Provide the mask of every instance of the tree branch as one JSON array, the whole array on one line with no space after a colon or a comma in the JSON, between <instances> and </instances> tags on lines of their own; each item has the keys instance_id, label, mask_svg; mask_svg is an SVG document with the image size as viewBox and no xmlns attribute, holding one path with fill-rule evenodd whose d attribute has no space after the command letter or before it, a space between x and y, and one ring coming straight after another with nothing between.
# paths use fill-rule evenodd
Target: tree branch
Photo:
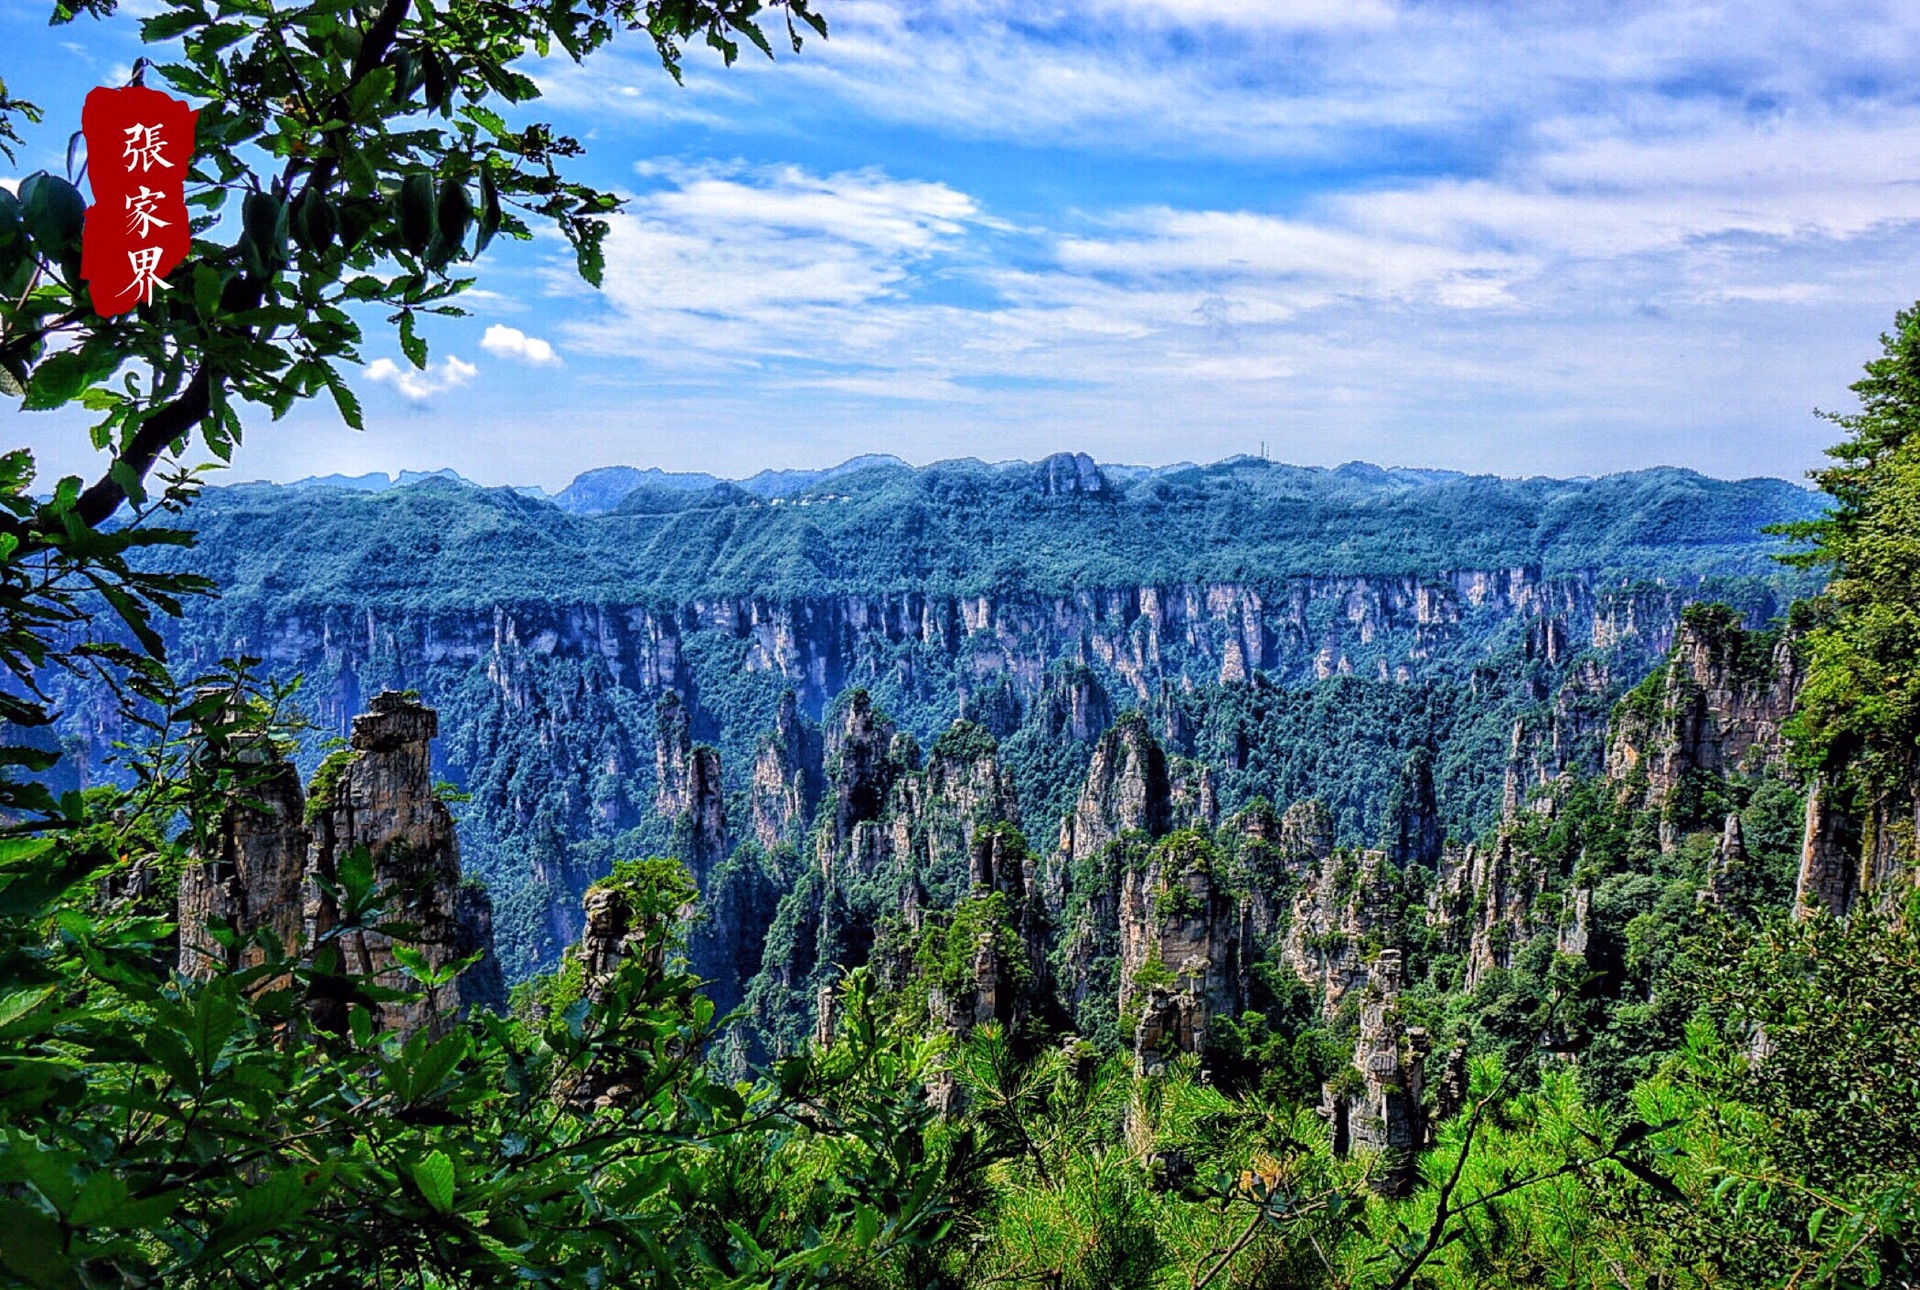
<instances>
[{"instance_id":1,"label":"tree branch","mask_svg":"<svg viewBox=\"0 0 1920 1290\"><path fill-rule=\"evenodd\" d=\"M202 363L177 398L145 417L131 442L115 459L115 465L124 465L142 480L168 446L193 430L210 412L215 381L221 379L207 362ZM88 488L77 501L76 514L88 526L96 528L115 513L128 496L122 484L109 472Z\"/></svg>"},{"instance_id":2,"label":"tree branch","mask_svg":"<svg viewBox=\"0 0 1920 1290\"><path fill-rule=\"evenodd\" d=\"M179 396L147 417L125 449L115 457L114 465L127 467L135 479L144 479L167 447L193 430L210 413L216 384L224 378L204 360ZM387 0L366 30L352 67L347 94L376 68L392 46L413 0ZM89 527L96 528L110 518L127 498L126 490L110 470L87 489L78 501L76 515ZM333 156L322 156L308 180L306 191L324 191L336 174L337 162ZM265 284L254 284L254 306L264 294Z\"/></svg>"}]
</instances>

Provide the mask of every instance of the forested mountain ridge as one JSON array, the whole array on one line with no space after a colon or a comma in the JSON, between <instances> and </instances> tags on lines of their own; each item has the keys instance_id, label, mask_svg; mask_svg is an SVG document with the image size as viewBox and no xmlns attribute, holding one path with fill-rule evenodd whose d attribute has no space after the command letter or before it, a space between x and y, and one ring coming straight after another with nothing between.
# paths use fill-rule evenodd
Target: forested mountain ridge
<instances>
[{"instance_id":1,"label":"forested mountain ridge","mask_svg":"<svg viewBox=\"0 0 1920 1290\"><path fill-rule=\"evenodd\" d=\"M169 628L176 660L189 667L251 653L278 677L303 677L302 704L336 735L378 690L416 690L441 713L436 767L472 797L460 810L468 870L493 885L503 961L512 977L548 965L579 932L579 893L621 855L688 852L673 833L684 806L669 783L697 744L712 744L717 807L743 822L757 760L792 691L788 726L834 721L841 698L857 687L924 747L964 715L1000 740L1028 834L1050 841L1106 726L1125 709L1144 708L1173 748L1208 764L1227 810L1258 797L1324 799L1343 842L1372 843L1407 752L1428 747L1447 827L1470 837L1494 823L1516 774L1537 781L1571 765L1598 767L1605 708L1667 649L1682 606L1699 598L1729 601L1755 626L1777 615L1809 579L1777 565L1764 525L1816 514L1818 497L1779 480L1719 481L1672 469L1577 481L1512 480L1362 466L1315 471L1248 459L1148 475L1065 454L1035 465L857 463L781 499L722 484L703 491L640 486L605 514L569 514L540 499L433 478L380 492L247 485L209 491L189 513L199 541L167 562L209 576L224 590ZM102 774L117 712L98 695L72 694L66 707L76 772ZM665 734L658 706L670 695L681 726Z\"/></svg>"},{"instance_id":2,"label":"forested mountain ridge","mask_svg":"<svg viewBox=\"0 0 1920 1290\"><path fill-rule=\"evenodd\" d=\"M1273 585L1288 579L1535 568L1546 578L1581 571L1602 579L1766 576L1776 544L1758 531L1764 523L1813 517L1822 507L1817 495L1777 479L1722 481L1667 467L1591 480L1510 479L1381 469L1357 463L1334 470L1289 467L1249 457L1130 480L1064 454L1037 465L948 462L922 468L880 464L834 476L786 497L761 497L726 482L703 490L649 486L629 490L609 513L570 515L543 500L435 479L376 493L249 484L208 491L190 517L204 539L190 563L219 581L227 596L278 611L348 599L379 609L451 610L528 602L683 603L711 596L797 597L824 594L974 595L1014 589L1050 594L1089 588L1226 581Z\"/></svg>"}]
</instances>

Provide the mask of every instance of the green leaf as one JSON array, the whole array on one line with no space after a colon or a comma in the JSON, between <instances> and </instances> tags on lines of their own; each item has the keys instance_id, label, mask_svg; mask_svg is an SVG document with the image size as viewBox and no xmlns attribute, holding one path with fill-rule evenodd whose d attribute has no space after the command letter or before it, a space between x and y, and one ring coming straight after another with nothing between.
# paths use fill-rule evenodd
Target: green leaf
<instances>
[{"instance_id":1,"label":"green leaf","mask_svg":"<svg viewBox=\"0 0 1920 1290\"><path fill-rule=\"evenodd\" d=\"M24 211L18 198L10 191L0 188L0 267L10 268L26 255L29 249L29 237L25 223Z\"/></svg>"},{"instance_id":2,"label":"green leaf","mask_svg":"<svg viewBox=\"0 0 1920 1290\"><path fill-rule=\"evenodd\" d=\"M473 208L463 183L450 178L441 187L436 207L437 230L444 248L449 256L459 253L472 220Z\"/></svg>"},{"instance_id":3,"label":"green leaf","mask_svg":"<svg viewBox=\"0 0 1920 1290\"><path fill-rule=\"evenodd\" d=\"M454 1169L451 1161L443 1151L436 1150L413 1165L413 1177L423 1196L435 1211L442 1214L452 1213L454 1198Z\"/></svg>"},{"instance_id":4,"label":"green leaf","mask_svg":"<svg viewBox=\"0 0 1920 1290\"><path fill-rule=\"evenodd\" d=\"M29 380L24 408L28 410L48 410L62 406L74 400L90 381L91 365L80 350L64 350L48 357L34 368Z\"/></svg>"},{"instance_id":5,"label":"green leaf","mask_svg":"<svg viewBox=\"0 0 1920 1290\"><path fill-rule=\"evenodd\" d=\"M25 228L40 251L50 259L59 260L79 246L85 217L86 205L78 190L66 180L41 171L30 176L20 184L19 196Z\"/></svg>"},{"instance_id":6,"label":"green leaf","mask_svg":"<svg viewBox=\"0 0 1920 1290\"><path fill-rule=\"evenodd\" d=\"M202 987L194 1000L192 1021L185 1037L203 1074L210 1074L214 1069L227 1042L240 1029L241 1019L236 986L231 978L220 977Z\"/></svg>"},{"instance_id":7,"label":"green leaf","mask_svg":"<svg viewBox=\"0 0 1920 1290\"><path fill-rule=\"evenodd\" d=\"M237 1202L225 1214L198 1255L195 1262L205 1262L289 1224L313 1207L322 1198L332 1179L331 1166L302 1165L280 1170L261 1183L242 1189Z\"/></svg>"},{"instance_id":8,"label":"green leaf","mask_svg":"<svg viewBox=\"0 0 1920 1290\"><path fill-rule=\"evenodd\" d=\"M332 203L321 193L309 191L299 199L293 226L297 241L306 250L317 253L325 251L332 245L338 231L338 219Z\"/></svg>"},{"instance_id":9,"label":"green leaf","mask_svg":"<svg viewBox=\"0 0 1920 1290\"><path fill-rule=\"evenodd\" d=\"M483 166L480 173L481 206L474 255L478 256L490 243L500 227L502 216L501 205L497 188L489 168Z\"/></svg>"},{"instance_id":10,"label":"green leaf","mask_svg":"<svg viewBox=\"0 0 1920 1290\"><path fill-rule=\"evenodd\" d=\"M0 1231L6 1235L0 1242L0 1265L32 1286L60 1290L80 1284L74 1264L65 1253L63 1235L58 1224L42 1211L18 1199L0 1198Z\"/></svg>"},{"instance_id":11,"label":"green leaf","mask_svg":"<svg viewBox=\"0 0 1920 1290\"><path fill-rule=\"evenodd\" d=\"M428 353L426 342L415 333L414 314L410 309L402 312L399 329L399 340L404 354L415 367L424 369L427 363Z\"/></svg>"},{"instance_id":12,"label":"green leaf","mask_svg":"<svg viewBox=\"0 0 1920 1290\"><path fill-rule=\"evenodd\" d=\"M413 173L404 179L397 197L399 221L404 245L416 255L424 253L430 244L435 231L435 196L432 175L424 173Z\"/></svg>"},{"instance_id":13,"label":"green leaf","mask_svg":"<svg viewBox=\"0 0 1920 1290\"><path fill-rule=\"evenodd\" d=\"M365 430L361 405L357 397L338 373L329 368L324 379L344 422L352 429Z\"/></svg>"},{"instance_id":14,"label":"green leaf","mask_svg":"<svg viewBox=\"0 0 1920 1290\"><path fill-rule=\"evenodd\" d=\"M269 193L253 192L246 195L242 204L242 223L246 238L258 249L263 266L270 272L284 264L286 257L284 239L283 210L284 203Z\"/></svg>"},{"instance_id":15,"label":"green leaf","mask_svg":"<svg viewBox=\"0 0 1920 1290\"><path fill-rule=\"evenodd\" d=\"M67 1222L76 1227L92 1226L113 1215L129 1198L127 1185L116 1173L101 1171L90 1176L80 1190L67 1216Z\"/></svg>"},{"instance_id":16,"label":"green leaf","mask_svg":"<svg viewBox=\"0 0 1920 1290\"><path fill-rule=\"evenodd\" d=\"M37 989L30 988L14 991L0 998L0 1032L38 1008L54 993L55 986L50 985Z\"/></svg>"}]
</instances>

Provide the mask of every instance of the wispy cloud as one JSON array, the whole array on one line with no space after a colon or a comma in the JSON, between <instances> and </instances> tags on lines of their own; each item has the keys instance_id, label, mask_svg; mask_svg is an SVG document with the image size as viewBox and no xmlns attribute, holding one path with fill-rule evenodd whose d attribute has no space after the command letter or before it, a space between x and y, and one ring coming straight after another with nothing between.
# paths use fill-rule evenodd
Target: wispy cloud
<instances>
[{"instance_id":1,"label":"wispy cloud","mask_svg":"<svg viewBox=\"0 0 1920 1290\"><path fill-rule=\"evenodd\" d=\"M643 353L664 364L759 365L781 357L836 361L885 347L895 329L896 307L919 273L943 251L958 245L981 216L972 199L943 184L897 180L868 170L820 176L788 166L752 171L736 168L681 171L664 186L639 197L614 221L607 245L608 267L603 317L567 326L572 343L595 353Z\"/></svg>"}]
</instances>

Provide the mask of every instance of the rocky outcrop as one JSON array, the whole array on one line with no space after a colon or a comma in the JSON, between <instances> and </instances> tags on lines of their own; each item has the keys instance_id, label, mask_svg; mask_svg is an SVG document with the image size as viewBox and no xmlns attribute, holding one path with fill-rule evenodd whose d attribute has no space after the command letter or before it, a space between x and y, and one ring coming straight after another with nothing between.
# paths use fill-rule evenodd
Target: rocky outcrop
<instances>
[{"instance_id":1,"label":"rocky outcrop","mask_svg":"<svg viewBox=\"0 0 1920 1290\"><path fill-rule=\"evenodd\" d=\"M1014 827L999 825L978 830L970 842L970 888L966 900L982 918L966 925L973 931L967 975L951 989L937 988L930 992L929 1010L934 1022L960 1037L988 1021L1016 1027L1032 1012L1043 990L1044 922L1031 897L1025 867L1027 856L1024 840Z\"/></svg>"},{"instance_id":2,"label":"rocky outcrop","mask_svg":"<svg viewBox=\"0 0 1920 1290\"><path fill-rule=\"evenodd\" d=\"M663 695L656 708L656 814L675 823L675 847L697 883L704 888L709 875L727 854L727 828L719 751L709 746L692 744L690 718L679 696L671 691Z\"/></svg>"},{"instance_id":3,"label":"rocky outcrop","mask_svg":"<svg viewBox=\"0 0 1920 1290\"><path fill-rule=\"evenodd\" d=\"M1436 797L1432 771L1433 757L1430 750L1418 747L1408 757L1387 807L1384 845L1389 859L1400 868L1415 864L1432 869L1439 861L1445 836Z\"/></svg>"},{"instance_id":4,"label":"rocky outcrop","mask_svg":"<svg viewBox=\"0 0 1920 1290\"><path fill-rule=\"evenodd\" d=\"M1806 809L1803 847L1795 894L1796 918L1821 908L1836 917L1846 916L1860 887L1859 827L1848 811L1844 793L1830 780L1821 776L1810 789Z\"/></svg>"},{"instance_id":5,"label":"rocky outcrop","mask_svg":"<svg viewBox=\"0 0 1920 1290\"><path fill-rule=\"evenodd\" d=\"M769 853L782 844L796 844L821 795L823 780L823 750L818 732L808 725L800 714L794 693L790 689L783 694L777 710L774 729L759 740L748 792L751 836Z\"/></svg>"},{"instance_id":6,"label":"rocky outcrop","mask_svg":"<svg viewBox=\"0 0 1920 1290\"><path fill-rule=\"evenodd\" d=\"M1041 494L1048 497L1074 495L1097 497L1112 497L1112 486L1090 456L1084 453L1056 453L1042 460L1035 469L1036 484Z\"/></svg>"},{"instance_id":7,"label":"rocky outcrop","mask_svg":"<svg viewBox=\"0 0 1920 1290\"><path fill-rule=\"evenodd\" d=\"M1737 907L1754 880L1741 822L1738 812L1728 812L1724 822L1722 832L1709 863L1706 882L1698 895L1698 904L1719 907Z\"/></svg>"},{"instance_id":8,"label":"rocky outcrop","mask_svg":"<svg viewBox=\"0 0 1920 1290\"><path fill-rule=\"evenodd\" d=\"M830 868L836 856L851 850L871 849L853 846L856 830L879 819L900 767L892 759L896 731L891 721L878 711L865 690L852 691L837 722L830 727L827 742L828 803L831 810L831 828L822 835L826 865Z\"/></svg>"},{"instance_id":9,"label":"rocky outcrop","mask_svg":"<svg viewBox=\"0 0 1920 1290\"><path fill-rule=\"evenodd\" d=\"M1442 945L1465 958L1463 985L1472 990L1493 970L1509 966L1514 950L1542 931L1559 935L1559 923L1546 917L1541 898L1549 887L1546 866L1517 847L1512 834L1504 831L1489 845L1445 849L1435 882L1428 895L1426 917ZM1584 954L1586 931L1569 924L1566 935L1569 946L1578 941ZM1567 910L1570 919L1577 918L1577 910Z\"/></svg>"},{"instance_id":10,"label":"rocky outcrop","mask_svg":"<svg viewBox=\"0 0 1920 1290\"><path fill-rule=\"evenodd\" d=\"M1175 1052L1206 1053L1212 1017L1238 1014L1242 1000L1240 917L1217 872L1221 860L1211 845L1196 832L1173 833L1152 850L1146 865L1123 874L1119 899L1120 1015L1140 1015L1134 1034L1135 1057L1141 1073L1154 1075Z\"/></svg>"},{"instance_id":11,"label":"rocky outcrop","mask_svg":"<svg viewBox=\"0 0 1920 1290\"><path fill-rule=\"evenodd\" d=\"M1020 907L1028 901L1024 842L1008 851L1006 837L1018 839L1019 811L1011 777L999 764L997 741L982 727L962 720L943 732L924 761L913 737L899 733L863 691L851 696L826 734L827 778L805 866L780 900L768 929L760 976L748 990L753 1011L776 1049L799 1038L790 1015L812 1010L819 987L840 970L871 962L883 988L902 989L914 970L917 939L932 919L943 919L969 898L980 872L998 886L1018 880ZM1001 961L979 964L986 976L948 983L941 1008L973 1015L976 985L993 999L987 1010L996 1015L1007 995L992 986ZM1029 931L1022 912L1012 933L1022 943ZM1030 959L1029 967L1045 958L1037 939Z\"/></svg>"},{"instance_id":12,"label":"rocky outcrop","mask_svg":"<svg viewBox=\"0 0 1920 1290\"><path fill-rule=\"evenodd\" d=\"M744 1001L748 983L761 966L766 940L785 888L780 875L766 854L755 846L741 846L708 876L697 918L688 936L689 969L705 983L703 989L714 1002L716 1015L725 1016Z\"/></svg>"},{"instance_id":13,"label":"rocky outcrop","mask_svg":"<svg viewBox=\"0 0 1920 1290\"><path fill-rule=\"evenodd\" d=\"M362 847L371 858L374 885L389 896L385 920L410 928L406 940L423 954L430 969L440 969L455 959L462 938L457 919L461 870L452 817L435 790L429 745L437 732L437 715L412 696L387 691L372 699L368 713L353 719L350 751L328 761L316 777L307 811L313 825L308 867L311 881L304 910L305 944L316 945L342 922L338 894L343 864ZM346 933L342 946L346 970L371 975L383 988L408 989L413 982L394 960L394 940L386 933L365 926ZM415 1001L383 1006L382 1023L405 1032L445 1030L458 1014L458 993L451 984L432 989Z\"/></svg>"},{"instance_id":14,"label":"rocky outcrop","mask_svg":"<svg viewBox=\"0 0 1920 1290\"><path fill-rule=\"evenodd\" d=\"M1326 806L1315 798L1290 805L1281 820L1278 844L1282 861L1291 869L1302 872L1327 861L1333 853L1335 837L1333 819Z\"/></svg>"},{"instance_id":15,"label":"rocky outcrop","mask_svg":"<svg viewBox=\"0 0 1920 1290\"><path fill-rule=\"evenodd\" d=\"M1077 664L1065 664L1051 669L1035 702L1041 721L1041 728L1049 738L1091 743L1098 739L1113 723L1114 711L1111 699L1091 669Z\"/></svg>"},{"instance_id":16,"label":"rocky outcrop","mask_svg":"<svg viewBox=\"0 0 1920 1290\"><path fill-rule=\"evenodd\" d=\"M1721 606L1694 606L1684 612L1668 662L1622 702L1608 747L1606 773L1623 784L1644 775L1646 807L1664 809L1690 773L1752 773L1785 767L1784 724L1792 714L1803 677L1793 634L1749 633L1733 612ZM1677 843L1677 825L1663 816L1660 842L1665 849Z\"/></svg>"},{"instance_id":17,"label":"rocky outcrop","mask_svg":"<svg viewBox=\"0 0 1920 1290\"><path fill-rule=\"evenodd\" d=\"M268 932L286 953L296 952L301 945L310 835L304 821L305 798L295 769L264 739L242 754L245 780L221 815L213 854L183 870L178 890L179 970L188 976L203 980L227 970L259 965L267 951L253 940L258 933ZM211 930L223 924L235 933L231 943L223 946Z\"/></svg>"},{"instance_id":18,"label":"rocky outcrop","mask_svg":"<svg viewBox=\"0 0 1920 1290\"><path fill-rule=\"evenodd\" d=\"M263 961L255 935L269 932L288 952L311 958L315 947L330 939L340 949L342 972L372 977L378 987L404 992L419 988L396 961L396 944L415 947L434 971L477 954L481 960L455 980L403 1002L372 1004L383 1025L406 1033L445 1030L464 1006L504 1006L504 985L492 952L492 908L483 887L463 882L452 817L434 789L429 748L438 728L435 713L409 695L387 692L375 697L368 712L353 720L351 748L328 757L305 794L292 768L267 740L243 752L242 762L259 768L221 819L216 853L189 867L182 876L177 914L183 973L201 977ZM340 898L363 879L386 898L376 919L346 920ZM345 1026L346 997L324 994L315 1000L316 1020L327 1027ZM217 922L233 930L226 947L212 933Z\"/></svg>"},{"instance_id":19,"label":"rocky outcrop","mask_svg":"<svg viewBox=\"0 0 1920 1290\"><path fill-rule=\"evenodd\" d=\"M1360 1008L1359 1032L1353 1064L1326 1086L1321 1110L1331 1123L1333 1146L1336 1154L1367 1153L1376 1157L1369 1176L1375 1190L1387 1196L1406 1195L1415 1180L1417 1153L1427 1142L1427 1123L1423 1104L1425 1065L1430 1043L1424 1029L1403 1025L1398 1001L1404 984L1400 951L1382 950L1369 969Z\"/></svg>"},{"instance_id":20,"label":"rocky outcrop","mask_svg":"<svg viewBox=\"0 0 1920 1290\"><path fill-rule=\"evenodd\" d=\"M1294 902L1283 946L1283 959L1298 977L1320 995L1325 1017L1335 1018L1351 993L1365 985L1370 963L1382 951L1400 946L1404 900L1400 874L1382 851L1370 850L1356 852L1332 851L1308 874Z\"/></svg>"},{"instance_id":21,"label":"rocky outcrop","mask_svg":"<svg viewBox=\"0 0 1920 1290\"><path fill-rule=\"evenodd\" d=\"M1120 835L1131 831L1157 838L1170 830L1173 817L1173 789L1166 755L1141 713L1127 713L1103 734L1095 748L1084 787L1072 815L1063 821L1058 851L1067 867L1088 859ZM1189 780L1187 798L1198 796Z\"/></svg>"}]
</instances>

